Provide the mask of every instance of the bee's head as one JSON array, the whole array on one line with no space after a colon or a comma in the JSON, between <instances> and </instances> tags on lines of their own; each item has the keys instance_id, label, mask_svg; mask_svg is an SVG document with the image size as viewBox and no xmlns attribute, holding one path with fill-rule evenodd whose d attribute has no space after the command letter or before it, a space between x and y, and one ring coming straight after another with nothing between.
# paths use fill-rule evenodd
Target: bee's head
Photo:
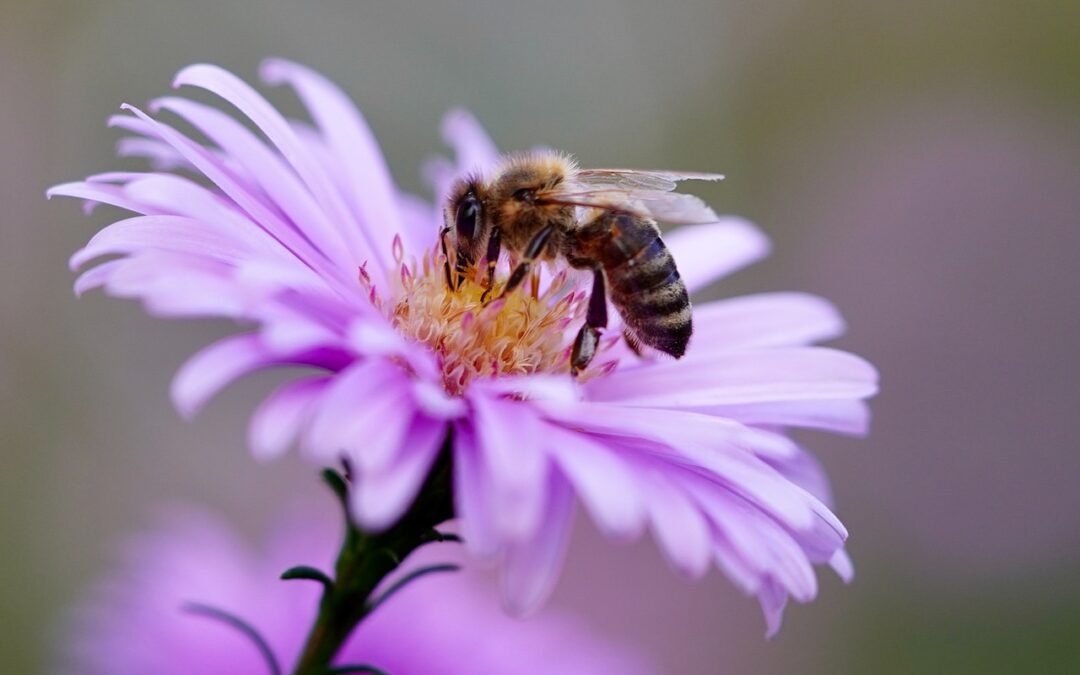
<instances>
[{"instance_id":1,"label":"bee's head","mask_svg":"<svg viewBox=\"0 0 1080 675\"><path fill-rule=\"evenodd\" d=\"M482 254L488 234L488 229L481 183L477 177L468 177L457 182L451 191L446 203L444 214L445 231L452 234L458 269L463 269L478 261Z\"/></svg>"}]
</instances>

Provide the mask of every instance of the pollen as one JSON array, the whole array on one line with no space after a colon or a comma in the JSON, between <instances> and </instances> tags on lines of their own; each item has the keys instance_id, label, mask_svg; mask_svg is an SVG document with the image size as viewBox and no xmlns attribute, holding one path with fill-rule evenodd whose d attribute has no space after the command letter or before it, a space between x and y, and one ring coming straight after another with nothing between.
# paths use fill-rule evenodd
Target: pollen
<instances>
[{"instance_id":1,"label":"pollen","mask_svg":"<svg viewBox=\"0 0 1080 675\"><path fill-rule=\"evenodd\" d=\"M503 282L497 281L488 294L479 271L456 277L457 289L448 282L445 261L438 249L427 253L421 262L400 262L400 293L396 302L385 309L398 330L408 338L428 346L438 357L446 390L453 395L460 395L473 379L536 374L569 374L571 340L584 319L586 297L569 283L565 271L557 274L543 287L535 273L513 292L502 296Z\"/></svg>"}]
</instances>

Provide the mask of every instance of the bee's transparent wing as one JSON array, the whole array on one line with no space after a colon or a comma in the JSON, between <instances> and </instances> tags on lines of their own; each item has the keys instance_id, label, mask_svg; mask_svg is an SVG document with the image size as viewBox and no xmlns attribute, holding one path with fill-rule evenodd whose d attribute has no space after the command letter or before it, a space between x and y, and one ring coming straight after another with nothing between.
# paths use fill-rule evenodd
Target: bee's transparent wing
<instances>
[{"instance_id":1,"label":"bee's transparent wing","mask_svg":"<svg viewBox=\"0 0 1080 675\"><path fill-rule=\"evenodd\" d=\"M692 195L656 190L641 190L629 191L618 189L602 188L600 189L563 192L542 199L547 202L625 212L664 222L676 224L703 224L716 222L719 218L713 210L699 198Z\"/></svg>"},{"instance_id":2,"label":"bee's transparent wing","mask_svg":"<svg viewBox=\"0 0 1080 675\"><path fill-rule=\"evenodd\" d=\"M579 171L575 176L576 186L558 196L580 205L637 212L660 221L683 224L701 224L715 222L718 218L717 214L697 196L674 192L678 182L685 180L698 180L715 181L723 178L721 174L663 171L648 171L613 169L590 169Z\"/></svg>"},{"instance_id":3,"label":"bee's transparent wing","mask_svg":"<svg viewBox=\"0 0 1080 675\"><path fill-rule=\"evenodd\" d=\"M724 179L723 174L692 172L659 171L620 169L585 169L577 172L575 176L576 181L584 187L605 187L630 191L640 190L673 191L677 187L677 183L686 180L716 181Z\"/></svg>"}]
</instances>

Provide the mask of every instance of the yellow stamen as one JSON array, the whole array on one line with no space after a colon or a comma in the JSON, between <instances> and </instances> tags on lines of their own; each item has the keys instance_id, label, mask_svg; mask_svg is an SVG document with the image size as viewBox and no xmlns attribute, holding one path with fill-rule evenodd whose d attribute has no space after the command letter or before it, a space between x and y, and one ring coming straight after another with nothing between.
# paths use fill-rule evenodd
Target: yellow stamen
<instances>
[{"instance_id":1,"label":"yellow stamen","mask_svg":"<svg viewBox=\"0 0 1080 675\"><path fill-rule=\"evenodd\" d=\"M501 284L497 283L485 303L481 299L486 288L473 276L461 280L458 289L448 289L441 254L435 251L425 255L421 263L403 264L400 276L401 296L389 313L398 330L408 337L429 346L437 355L442 366L445 388L452 394L461 394L472 379L500 376L545 373L569 374L569 345L566 328L580 325L584 315L584 298L578 293L567 293L561 277L554 280L542 295L538 279L533 279L505 297L501 297Z\"/></svg>"}]
</instances>

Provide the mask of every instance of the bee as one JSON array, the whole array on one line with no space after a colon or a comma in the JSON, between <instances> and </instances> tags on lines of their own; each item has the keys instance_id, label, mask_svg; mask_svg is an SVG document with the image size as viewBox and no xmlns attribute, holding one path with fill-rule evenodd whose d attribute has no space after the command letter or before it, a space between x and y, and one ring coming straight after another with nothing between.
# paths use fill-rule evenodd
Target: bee
<instances>
[{"instance_id":1,"label":"bee","mask_svg":"<svg viewBox=\"0 0 1080 675\"><path fill-rule=\"evenodd\" d=\"M691 302L672 255L663 242L657 223L714 223L718 216L699 198L673 191L681 180L720 180L719 174L603 169L579 169L571 156L550 150L506 157L488 180L476 173L455 182L445 204L442 244L446 252L446 234L452 234L455 270L446 262L447 283L456 288L461 276L482 260L486 260L486 298L494 287L494 274L501 250L506 249L516 262L501 294L511 293L523 282L536 262L563 260L572 267L592 271L593 281L584 324L576 336L570 358L571 371L576 377L594 358L602 331L607 327L607 301L608 297L623 319L626 342L638 353L642 344L679 358L685 353L692 331Z\"/></svg>"}]
</instances>

